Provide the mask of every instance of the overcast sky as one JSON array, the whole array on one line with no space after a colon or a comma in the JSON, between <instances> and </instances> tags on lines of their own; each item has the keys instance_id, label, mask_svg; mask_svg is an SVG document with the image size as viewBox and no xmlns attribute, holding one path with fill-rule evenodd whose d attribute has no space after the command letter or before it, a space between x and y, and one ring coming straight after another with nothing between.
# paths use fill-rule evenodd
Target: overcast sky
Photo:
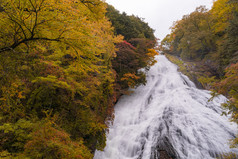
<instances>
[{"instance_id":1,"label":"overcast sky","mask_svg":"<svg viewBox=\"0 0 238 159\"><path fill-rule=\"evenodd\" d=\"M161 40L170 32L169 28L172 26L173 22L181 19L183 15L189 14L190 13L194 11L198 6L203 5L210 9L213 3L213 0L106 0L109 4L113 5L116 9L122 12L126 12L129 15L133 14L138 16L142 18L144 18L145 22L148 22L150 27L154 29L155 29L155 36Z\"/></svg>"}]
</instances>

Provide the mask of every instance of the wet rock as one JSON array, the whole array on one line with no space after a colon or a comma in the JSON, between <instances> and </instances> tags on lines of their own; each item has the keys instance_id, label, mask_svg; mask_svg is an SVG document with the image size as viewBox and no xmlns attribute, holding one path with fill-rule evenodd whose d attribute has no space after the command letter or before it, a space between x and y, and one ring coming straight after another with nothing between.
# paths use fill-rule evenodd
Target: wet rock
<instances>
[{"instance_id":1,"label":"wet rock","mask_svg":"<svg viewBox=\"0 0 238 159\"><path fill-rule=\"evenodd\" d=\"M179 155L178 154L169 140L169 138L167 137L162 137L164 138L160 139L159 140L156 147L154 148L152 148L152 152L151 157L150 159L179 159Z\"/></svg>"}]
</instances>

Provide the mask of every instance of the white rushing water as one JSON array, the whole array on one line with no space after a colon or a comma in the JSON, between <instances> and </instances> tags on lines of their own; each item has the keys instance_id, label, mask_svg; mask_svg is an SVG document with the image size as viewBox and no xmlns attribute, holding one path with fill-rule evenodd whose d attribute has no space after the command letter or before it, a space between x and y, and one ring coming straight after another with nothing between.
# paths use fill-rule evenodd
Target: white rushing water
<instances>
[{"instance_id":1,"label":"white rushing water","mask_svg":"<svg viewBox=\"0 0 238 159\"><path fill-rule=\"evenodd\" d=\"M219 154L232 151L237 152L236 148L232 150L229 147L229 140L235 136L237 127L229 121L226 116L221 116L222 110L220 105L226 101L225 96L218 96L212 101L208 101L211 97L210 92L205 90L197 89L193 83L184 75L177 71L177 66L173 64L162 54L156 57L158 62L149 70L147 77L147 84L134 89L132 94L123 96L118 102L115 107L115 118L113 123L109 128L109 132L107 135L107 145L103 152L96 150L94 159L159 159L165 152L170 158L193 159L205 159L216 158Z\"/></svg>"}]
</instances>

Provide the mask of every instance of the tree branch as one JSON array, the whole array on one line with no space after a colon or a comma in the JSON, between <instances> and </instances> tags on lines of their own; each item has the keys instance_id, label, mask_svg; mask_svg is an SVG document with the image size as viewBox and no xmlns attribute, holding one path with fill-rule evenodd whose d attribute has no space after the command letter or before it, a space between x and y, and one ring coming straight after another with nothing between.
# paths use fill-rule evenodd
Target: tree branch
<instances>
[{"instance_id":1,"label":"tree branch","mask_svg":"<svg viewBox=\"0 0 238 159\"><path fill-rule=\"evenodd\" d=\"M0 49L0 53L7 51L13 50L14 49L20 45L20 44L25 43L25 44L30 41L44 40L47 41L56 41L60 42L60 38L53 39L45 38L31 38L27 39L23 39L23 40L13 44L10 46L5 47L1 48Z\"/></svg>"}]
</instances>

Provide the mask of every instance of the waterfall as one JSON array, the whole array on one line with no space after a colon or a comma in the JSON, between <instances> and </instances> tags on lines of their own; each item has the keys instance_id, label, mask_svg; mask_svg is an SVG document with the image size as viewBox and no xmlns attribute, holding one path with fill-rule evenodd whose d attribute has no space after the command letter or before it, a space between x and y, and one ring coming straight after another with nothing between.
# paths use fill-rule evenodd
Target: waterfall
<instances>
[{"instance_id":1,"label":"waterfall","mask_svg":"<svg viewBox=\"0 0 238 159\"><path fill-rule=\"evenodd\" d=\"M188 77L177 71L177 66L169 61L163 54L156 57L157 63L147 72L147 84L134 89L132 94L122 96L115 107L115 117L113 122L109 126L109 131L106 144L104 151L96 151L94 159L162 159L164 155L170 158L193 159L205 159L216 158L220 154L230 152L238 153L238 149L229 149L229 140L235 137L237 128L236 124L232 124L226 116L221 116L223 110L220 105L228 100L221 95L210 101L208 100L211 98L210 91L198 89L195 87L194 83L189 80Z\"/></svg>"}]
</instances>

